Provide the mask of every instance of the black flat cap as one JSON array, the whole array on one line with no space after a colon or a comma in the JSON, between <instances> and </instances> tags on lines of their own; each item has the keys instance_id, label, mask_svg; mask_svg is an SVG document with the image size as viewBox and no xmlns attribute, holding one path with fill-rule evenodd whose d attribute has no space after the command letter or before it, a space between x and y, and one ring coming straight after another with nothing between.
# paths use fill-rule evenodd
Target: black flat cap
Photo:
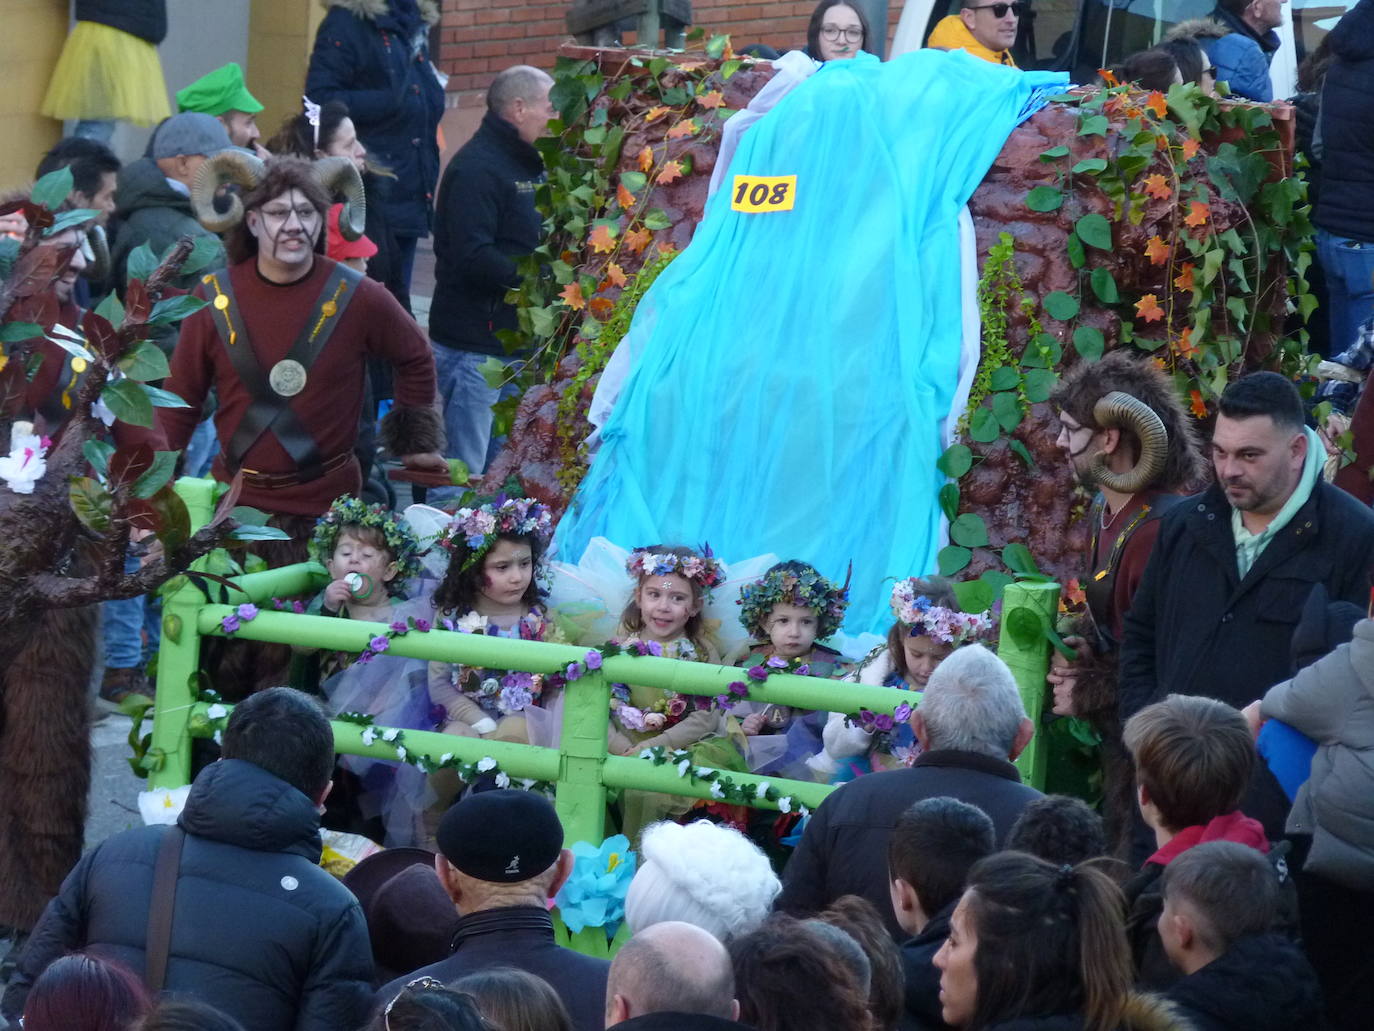
<instances>
[{"instance_id":1,"label":"black flat cap","mask_svg":"<svg viewBox=\"0 0 1374 1031\"><path fill-rule=\"evenodd\" d=\"M563 847L563 828L553 805L543 796L530 791L503 789L474 793L460 800L442 818L435 838L440 850L452 866L464 874L486 882L511 883L528 880L542 873L555 863Z\"/></svg>"}]
</instances>

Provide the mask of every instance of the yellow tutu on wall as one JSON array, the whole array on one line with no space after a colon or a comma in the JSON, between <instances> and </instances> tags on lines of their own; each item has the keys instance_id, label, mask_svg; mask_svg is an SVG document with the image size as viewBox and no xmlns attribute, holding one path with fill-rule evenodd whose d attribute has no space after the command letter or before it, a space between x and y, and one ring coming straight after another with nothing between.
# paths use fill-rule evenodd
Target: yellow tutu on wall
<instances>
[{"instance_id":1,"label":"yellow tutu on wall","mask_svg":"<svg viewBox=\"0 0 1374 1031\"><path fill-rule=\"evenodd\" d=\"M102 24L80 20L65 42L40 110L41 114L56 119L123 120L150 127L171 115L165 82L155 46L133 35Z\"/></svg>"}]
</instances>

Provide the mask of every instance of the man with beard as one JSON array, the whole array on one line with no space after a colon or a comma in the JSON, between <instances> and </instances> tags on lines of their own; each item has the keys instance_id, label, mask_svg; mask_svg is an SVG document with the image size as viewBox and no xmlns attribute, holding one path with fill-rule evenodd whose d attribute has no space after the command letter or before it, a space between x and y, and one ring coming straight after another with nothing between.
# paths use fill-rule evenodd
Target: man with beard
<instances>
[{"instance_id":1,"label":"man with beard","mask_svg":"<svg viewBox=\"0 0 1374 1031\"><path fill-rule=\"evenodd\" d=\"M1088 606L1079 635L1069 640L1079 649L1080 660L1070 663L1054 652L1050 674L1056 715L1088 718L1102 738L1104 813L1109 840L1117 851L1124 847L1134 808L1130 759L1122 744L1118 713L1115 668L1124 621L1159 532L1161 517L1178 503L1180 494L1201 483L1205 467L1195 429L1166 374L1150 362L1116 350L1097 362L1083 362L1061 380L1049 400L1059 413L1061 428L1056 443L1065 453L1080 484L1096 494L1088 515L1092 536L1088 568L1080 576Z\"/></svg>"}]
</instances>

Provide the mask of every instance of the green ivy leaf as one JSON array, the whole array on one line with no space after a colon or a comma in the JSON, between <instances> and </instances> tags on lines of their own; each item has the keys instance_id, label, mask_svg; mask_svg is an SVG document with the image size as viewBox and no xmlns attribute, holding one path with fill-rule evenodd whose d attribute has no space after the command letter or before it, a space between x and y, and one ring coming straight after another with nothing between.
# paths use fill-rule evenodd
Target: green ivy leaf
<instances>
[{"instance_id":1,"label":"green ivy leaf","mask_svg":"<svg viewBox=\"0 0 1374 1031\"><path fill-rule=\"evenodd\" d=\"M643 223L646 228L654 231L666 229L671 226L671 221L663 210L659 208L651 208L643 215Z\"/></svg>"},{"instance_id":2,"label":"green ivy leaf","mask_svg":"<svg viewBox=\"0 0 1374 1031\"><path fill-rule=\"evenodd\" d=\"M1063 205L1064 195L1061 189L1044 185L1034 187L1026 196L1026 205L1030 210L1038 212L1051 212L1059 209Z\"/></svg>"},{"instance_id":3,"label":"green ivy leaf","mask_svg":"<svg viewBox=\"0 0 1374 1031\"><path fill-rule=\"evenodd\" d=\"M1099 301L1105 304L1114 304L1119 302L1120 298L1116 282L1110 270L1104 267L1092 269L1090 276L1090 284Z\"/></svg>"},{"instance_id":4,"label":"green ivy leaf","mask_svg":"<svg viewBox=\"0 0 1374 1031\"><path fill-rule=\"evenodd\" d=\"M1086 263L1086 254L1083 242L1076 232L1070 232L1066 245L1067 253L1071 266L1075 269L1082 269Z\"/></svg>"},{"instance_id":5,"label":"green ivy leaf","mask_svg":"<svg viewBox=\"0 0 1374 1031\"><path fill-rule=\"evenodd\" d=\"M290 540L290 535L277 528L269 526L257 526L243 525L235 529L230 535L230 539L244 541Z\"/></svg>"},{"instance_id":6,"label":"green ivy leaf","mask_svg":"<svg viewBox=\"0 0 1374 1031\"><path fill-rule=\"evenodd\" d=\"M993 587L980 579L976 580L956 582L953 586L954 592L960 608L964 613L980 613L989 610L996 599L996 593Z\"/></svg>"},{"instance_id":7,"label":"green ivy leaf","mask_svg":"<svg viewBox=\"0 0 1374 1031\"><path fill-rule=\"evenodd\" d=\"M973 513L963 513L950 523L950 537L956 544L969 548L983 547L988 544L987 528L982 517Z\"/></svg>"},{"instance_id":8,"label":"green ivy leaf","mask_svg":"<svg viewBox=\"0 0 1374 1031\"><path fill-rule=\"evenodd\" d=\"M74 514L84 526L96 533L103 534L109 529L113 498L97 481L89 477L72 477L69 486L69 500Z\"/></svg>"},{"instance_id":9,"label":"green ivy leaf","mask_svg":"<svg viewBox=\"0 0 1374 1031\"><path fill-rule=\"evenodd\" d=\"M118 361L118 365L130 379L143 382L165 378L171 372L166 354L155 344L147 340L139 342Z\"/></svg>"},{"instance_id":10,"label":"green ivy leaf","mask_svg":"<svg viewBox=\"0 0 1374 1031\"><path fill-rule=\"evenodd\" d=\"M992 409L999 425L1003 431L1010 433L1019 425L1022 419L1022 414L1017 396L1014 392L1008 391L992 395Z\"/></svg>"},{"instance_id":11,"label":"green ivy leaf","mask_svg":"<svg viewBox=\"0 0 1374 1031\"><path fill-rule=\"evenodd\" d=\"M957 480L968 472L972 465L972 451L965 445L956 443L948 448L937 461L937 468L948 477L953 480Z\"/></svg>"},{"instance_id":12,"label":"green ivy leaf","mask_svg":"<svg viewBox=\"0 0 1374 1031\"><path fill-rule=\"evenodd\" d=\"M705 50L707 57L711 60L719 60L722 56L729 42L729 36L726 34L719 34L711 37L707 42L705 46Z\"/></svg>"},{"instance_id":13,"label":"green ivy leaf","mask_svg":"<svg viewBox=\"0 0 1374 1031\"><path fill-rule=\"evenodd\" d=\"M1037 467L1033 457L1028 450L1022 441L1013 438L1010 442L1010 449L1014 453L1023 461L1028 471L1035 471Z\"/></svg>"},{"instance_id":14,"label":"green ivy leaf","mask_svg":"<svg viewBox=\"0 0 1374 1031\"><path fill-rule=\"evenodd\" d=\"M1000 428L997 419L992 410L981 405L971 414L969 434L974 441L981 443L990 443L1000 437Z\"/></svg>"},{"instance_id":15,"label":"green ivy leaf","mask_svg":"<svg viewBox=\"0 0 1374 1031\"><path fill-rule=\"evenodd\" d=\"M720 73L722 81L728 81L739 69L743 63L741 59L736 58L726 61L722 64Z\"/></svg>"},{"instance_id":16,"label":"green ivy leaf","mask_svg":"<svg viewBox=\"0 0 1374 1031\"><path fill-rule=\"evenodd\" d=\"M45 175L36 182L29 195L32 202L45 208L50 212L56 212L73 190L73 174L69 166L65 166Z\"/></svg>"},{"instance_id":17,"label":"green ivy leaf","mask_svg":"<svg viewBox=\"0 0 1374 1031\"><path fill-rule=\"evenodd\" d=\"M647 177L644 172L636 171L627 171L621 173L620 178L622 184L630 191L636 192L644 187L647 182Z\"/></svg>"},{"instance_id":18,"label":"green ivy leaf","mask_svg":"<svg viewBox=\"0 0 1374 1031\"><path fill-rule=\"evenodd\" d=\"M1075 230L1079 238L1087 245L1105 251L1111 251L1113 247L1111 225L1103 215L1096 213L1090 213L1081 217L1075 224Z\"/></svg>"},{"instance_id":19,"label":"green ivy leaf","mask_svg":"<svg viewBox=\"0 0 1374 1031\"><path fill-rule=\"evenodd\" d=\"M1073 339L1074 348L1082 359L1089 362L1097 361L1101 358L1105 348L1105 341L1102 331L1094 327L1080 326L1074 330Z\"/></svg>"},{"instance_id":20,"label":"green ivy leaf","mask_svg":"<svg viewBox=\"0 0 1374 1031\"><path fill-rule=\"evenodd\" d=\"M1107 160L1100 158L1089 158L1080 161L1072 167L1072 174L1083 174L1096 175L1107 169Z\"/></svg>"},{"instance_id":21,"label":"green ivy leaf","mask_svg":"<svg viewBox=\"0 0 1374 1031\"><path fill-rule=\"evenodd\" d=\"M1046 312L1051 318L1061 321L1069 321L1078 315L1080 308L1078 299L1063 291L1055 291L1046 295L1042 302Z\"/></svg>"},{"instance_id":22,"label":"green ivy leaf","mask_svg":"<svg viewBox=\"0 0 1374 1031\"><path fill-rule=\"evenodd\" d=\"M989 585L994 592L994 602L1002 597L1006 585L1015 582L1015 578L999 570L989 570L985 571L978 579Z\"/></svg>"},{"instance_id":23,"label":"green ivy leaf","mask_svg":"<svg viewBox=\"0 0 1374 1031\"><path fill-rule=\"evenodd\" d=\"M169 391L151 386L145 383L138 383L138 387L154 407L175 408L190 408L188 404L177 395Z\"/></svg>"},{"instance_id":24,"label":"green ivy leaf","mask_svg":"<svg viewBox=\"0 0 1374 1031\"><path fill-rule=\"evenodd\" d=\"M495 356L488 356L485 360L478 364L477 370L489 388L495 390L500 388L506 380L508 371L506 365Z\"/></svg>"},{"instance_id":25,"label":"green ivy leaf","mask_svg":"<svg viewBox=\"0 0 1374 1031\"><path fill-rule=\"evenodd\" d=\"M952 577L968 566L972 558L972 553L969 549L955 545L949 545L939 550L937 557L937 570L941 576Z\"/></svg>"},{"instance_id":26,"label":"green ivy leaf","mask_svg":"<svg viewBox=\"0 0 1374 1031\"><path fill-rule=\"evenodd\" d=\"M110 292L95 309L95 314L100 316L110 323L116 330L122 324L125 316L124 308L115 293Z\"/></svg>"},{"instance_id":27,"label":"green ivy leaf","mask_svg":"<svg viewBox=\"0 0 1374 1031\"><path fill-rule=\"evenodd\" d=\"M1067 156L1070 152L1067 146L1060 145L1044 151L1040 154L1040 160L1047 162Z\"/></svg>"},{"instance_id":28,"label":"green ivy leaf","mask_svg":"<svg viewBox=\"0 0 1374 1031\"><path fill-rule=\"evenodd\" d=\"M1003 391L1015 389L1021 379L1016 369L1010 366L1003 365L993 369L990 378L991 389L995 391Z\"/></svg>"},{"instance_id":29,"label":"green ivy leaf","mask_svg":"<svg viewBox=\"0 0 1374 1031\"><path fill-rule=\"evenodd\" d=\"M132 490L134 498L149 499L161 489L171 478L174 473L179 452L173 451L157 451L152 466L135 481Z\"/></svg>"},{"instance_id":30,"label":"green ivy leaf","mask_svg":"<svg viewBox=\"0 0 1374 1031\"><path fill-rule=\"evenodd\" d=\"M1094 135L1105 136L1109 127L1108 118L1103 115L1093 115L1082 118L1077 134L1079 136L1090 136Z\"/></svg>"},{"instance_id":31,"label":"green ivy leaf","mask_svg":"<svg viewBox=\"0 0 1374 1031\"><path fill-rule=\"evenodd\" d=\"M152 309L147 321L148 326L158 326L181 321L207 305L206 300L187 294L167 298L157 303Z\"/></svg>"},{"instance_id":32,"label":"green ivy leaf","mask_svg":"<svg viewBox=\"0 0 1374 1031\"><path fill-rule=\"evenodd\" d=\"M182 621L180 616L173 612L164 612L162 623L162 636L175 644L180 643L182 628Z\"/></svg>"},{"instance_id":33,"label":"green ivy leaf","mask_svg":"<svg viewBox=\"0 0 1374 1031\"><path fill-rule=\"evenodd\" d=\"M1029 369L1023 375L1023 387L1027 400L1032 404L1047 401L1059 377L1055 372L1049 369Z\"/></svg>"},{"instance_id":34,"label":"green ivy leaf","mask_svg":"<svg viewBox=\"0 0 1374 1031\"><path fill-rule=\"evenodd\" d=\"M960 498L960 492L956 483L946 483L939 489L938 498L942 512L947 520L952 521L957 518Z\"/></svg>"},{"instance_id":35,"label":"green ivy leaf","mask_svg":"<svg viewBox=\"0 0 1374 1031\"><path fill-rule=\"evenodd\" d=\"M143 385L131 379L122 379L105 385L100 396L117 419L126 423L150 429L153 424L153 406L151 400L142 390Z\"/></svg>"},{"instance_id":36,"label":"green ivy leaf","mask_svg":"<svg viewBox=\"0 0 1374 1031\"><path fill-rule=\"evenodd\" d=\"M83 454L87 461L102 478L108 476L108 468L109 460L115 449L112 444L99 440L89 439L83 446Z\"/></svg>"},{"instance_id":37,"label":"green ivy leaf","mask_svg":"<svg viewBox=\"0 0 1374 1031\"><path fill-rule=\"evenodd\" d=\"M1002 559L1005 565L1015 573L1020 574L1039 574L1039 569L1026 545L1020 542L1012 542L1004 547L1002 553Z\"/></svg>"},{"instance_id":38,"label":"green ivy leaf","mask_svg":"<svg viewBox=\"0 0 1374 1031\"><path fill-rule=\"evenodd\" d=\"M1019 606L1003 613L1003 628L1019 648L1028 649L1035 647L1043 638L1045 633L1044 619L1038 612L1025 606Z\"/></svg>"}]
</instances>

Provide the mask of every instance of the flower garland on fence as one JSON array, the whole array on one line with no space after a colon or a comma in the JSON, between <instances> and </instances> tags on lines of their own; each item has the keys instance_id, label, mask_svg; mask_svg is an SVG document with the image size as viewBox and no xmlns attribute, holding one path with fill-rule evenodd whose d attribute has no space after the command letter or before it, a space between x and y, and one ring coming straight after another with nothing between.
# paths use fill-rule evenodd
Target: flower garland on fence
<instances>
[{"instance_id":1,"label":"flower garland on fence","mask_svg":"<svg viewBox=\"0 0 1374 1031\"><path fill-rule=\"evenodd\" d=\"M722 771L694 765L691 754L683 749L668 750L660 745L640 751L638 758L650 760L657 766L675 764L679 778L687 778L692 783L709 783L711 797L728 804L749 806L763 800L775 804L780 812L786 814L795 811L804 818L809 812L808 807L796 803L791 796L785 795L776 787L766 781L761 781L756 784L741 784Z\"/></svg>"}]
</instances>

